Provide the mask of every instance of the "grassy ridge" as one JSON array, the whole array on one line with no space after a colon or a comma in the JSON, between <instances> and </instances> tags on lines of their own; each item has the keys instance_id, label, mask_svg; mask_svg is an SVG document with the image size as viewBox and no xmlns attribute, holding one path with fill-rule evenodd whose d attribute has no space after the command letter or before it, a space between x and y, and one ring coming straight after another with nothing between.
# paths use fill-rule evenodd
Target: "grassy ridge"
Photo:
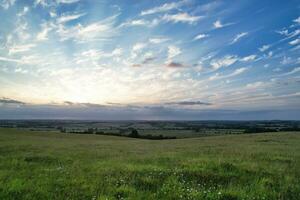
<instances>
[{"instance_id":1,"label":"grassy ridge","mask_svg":"<svg viewBox=\"0 0 300 200\"><path fill-rule=\"evenodd\" d=\"M300 133L275 133L244 135L231 135L172 140L154 141L120 137L96 135L82 135L25 131L16 129L1 129L0 130L0 199L300 199Z\"/></svg>"}]
</instances>

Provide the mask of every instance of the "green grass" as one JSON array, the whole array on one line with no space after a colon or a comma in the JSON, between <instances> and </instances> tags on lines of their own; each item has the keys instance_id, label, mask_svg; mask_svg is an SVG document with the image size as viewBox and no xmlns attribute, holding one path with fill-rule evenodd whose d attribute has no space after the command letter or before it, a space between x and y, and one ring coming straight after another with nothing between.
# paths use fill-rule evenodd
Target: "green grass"
<instances>
[{"instance_id":1,"label":"green grass","mask_svg":"<svg viewBox=\"0 0 300 200\"><path fill-rule=\"evenodd\" d=\"M46 132L32 132L19 129L2 129L0 131L0 199L31 199L81 199L175 199L272 199L300 199L300 133L275 133L244 135L230 135L158 141L99 135L81 135Z\"/></svg>"}]
</instances>

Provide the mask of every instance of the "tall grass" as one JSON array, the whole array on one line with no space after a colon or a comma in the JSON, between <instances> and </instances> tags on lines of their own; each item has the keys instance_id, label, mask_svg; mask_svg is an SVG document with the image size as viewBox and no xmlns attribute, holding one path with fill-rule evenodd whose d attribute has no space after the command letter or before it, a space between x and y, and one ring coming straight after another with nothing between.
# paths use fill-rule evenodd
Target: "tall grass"
<instances>
[{"instance_id":1,"label":"tall grass","mask_svg":"<svg viewBox=\"0 0 300 200\"><path fill-rule=\"evenodd\" d=\"M80 135L57 133L33 132L15 129L4 129L0 130L0 199L119 199L300 199L300 133L268 133L262 134L217 136L185 139L154 141L120 137L96 135Z\"/></svg>"}]
</instances>

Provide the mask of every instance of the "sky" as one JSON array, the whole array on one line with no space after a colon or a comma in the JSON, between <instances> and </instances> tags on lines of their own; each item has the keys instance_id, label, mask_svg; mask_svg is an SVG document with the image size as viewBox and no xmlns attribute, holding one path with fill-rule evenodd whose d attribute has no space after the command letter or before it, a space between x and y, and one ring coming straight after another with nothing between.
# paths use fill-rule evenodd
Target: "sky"
<instances>
[{"instance_id":1,"label":"sky","mask_svg":"<svg viewBox=\"0 0 300 200\"><path fill-rule=\"evenodd\" d=\"M287 119L300 120L300 0L283 1L279 0L177 0L173 1L155 0L148 1L136 0L0 0L0 119L71 119L126 120L260 120Z\"/></svg>"}]
</instances>

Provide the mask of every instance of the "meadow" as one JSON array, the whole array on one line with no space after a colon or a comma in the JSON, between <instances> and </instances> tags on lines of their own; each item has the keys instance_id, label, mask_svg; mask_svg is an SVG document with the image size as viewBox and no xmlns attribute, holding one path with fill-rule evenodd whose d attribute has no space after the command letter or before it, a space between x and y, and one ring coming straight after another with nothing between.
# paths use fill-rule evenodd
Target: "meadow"
<instances>
[{"instance_id":1,"label":"meadow","mask_svg":"<svg viewBox=\"0 0 300 200\"><path fill-rule=\"evenodd\" d=\"M195 138L190 138L167 140L149 140L112 136L88 134L89 135L41 131L34 131L12 128L0 128L0 200L12 199L17 200L22 199L79 199L101 200L108 199L221 199L227 200L240 199L300 199L300 132L286 132L206 136Z\"/></svg>"}]
</instances>

